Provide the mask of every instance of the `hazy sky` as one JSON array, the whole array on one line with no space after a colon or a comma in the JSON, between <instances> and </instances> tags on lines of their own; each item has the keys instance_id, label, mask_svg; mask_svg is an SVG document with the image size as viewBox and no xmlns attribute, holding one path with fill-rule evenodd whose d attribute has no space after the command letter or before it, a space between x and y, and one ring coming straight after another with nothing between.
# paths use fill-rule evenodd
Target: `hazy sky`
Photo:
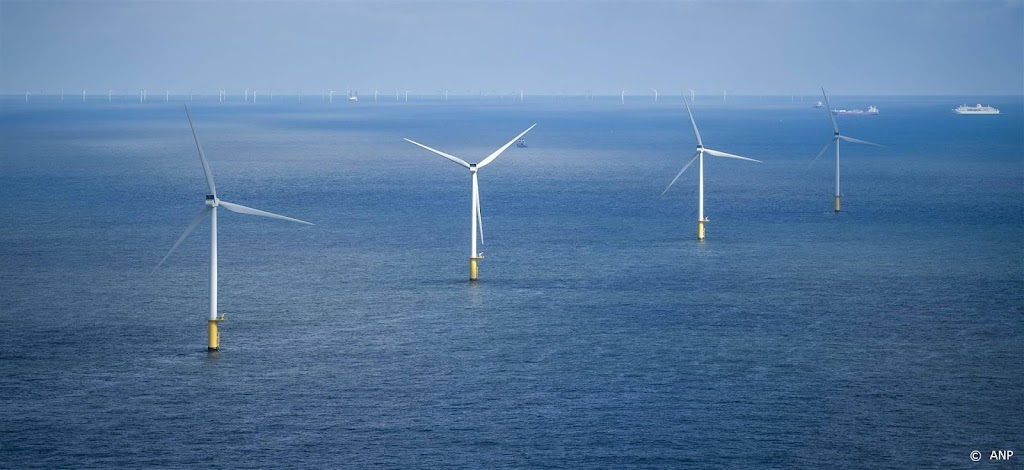
<instances>
[{"instance_id":1,"label":"hazy sky","mask_svg":"<svg viewBox=\"0 0 1024 470\"><path fill-rule=\"evenodd\" d=\"M651 87L674 95L689 87L705 95L728 89L737 94L814 94L820 85L837 94L1024 94L1024 0L902 1L556 1L346 1L102 1L0 0L0 93L79 91L136 93L146 87L151 93L254 89L284 93L355 89L365 96L377 89L392 95L396 89L435 94L438 90L544 93L650 93Z\"/></svg>"}]
</instances>

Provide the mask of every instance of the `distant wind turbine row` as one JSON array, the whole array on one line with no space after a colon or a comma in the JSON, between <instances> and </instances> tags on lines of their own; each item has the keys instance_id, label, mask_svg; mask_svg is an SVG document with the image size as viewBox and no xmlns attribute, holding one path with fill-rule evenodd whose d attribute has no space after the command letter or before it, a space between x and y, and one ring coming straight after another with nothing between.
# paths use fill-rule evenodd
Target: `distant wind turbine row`
<instances>
[{"instance_id":1,"label":"distant wind turbine row","mask_svg":"<svg viewBox=\"0 0 1024 470\"><path fill-rule=\"evenodd\" d=\"M246 88L239 95L245 103L257 103L258 90ZM411 90L396 89L395 94L396 102L404 101L409 102ZM323 101L333 104L335 89L323 89L321 95ZM228 101L229 94L223 89L216 91L218 102L222 103ZM438 92L442 102L450 101L450 91L446 89ZM149 102L147 89L140 89L139 103ZM358 92L348 88L347 95L349 101L358 101ZM503 100L505 95L482 91L478 92L481 98L488 96L495 96ZM648 88L653 94L654 103L660 102L660 91L655 88ZM524 90L512 91L513 98L518 93L518 101L523 103L525 95ZM588 89L582 96L588 101L592 101L595 95ZM627 90L623 89L620 92L620 104L625 104ZM688 89L691 103L695 101L695 90ZM194 101L195 94L191 89L188 93L188 102ZM270 102L274 102L275 93L272 89L268 91ZM165 88L165 102L170 102L170 90ZM302 91L297 91L293 96L297 97L298 102L302 102ZM113 102L113 89L108 91L108 102ZM25 93L25 101L28 102L32 94L28 89ZM374 102L378 102L379 90L374 89ZM728 90L722 90L723 103L729 94ZM87 91L82 89L82 101L85 102L87 97ZM64 90L60 89L60 101L64 103ZM558 96L562 98L566 97L566 92L562 91Z\"/></svg>"}]
</instances>

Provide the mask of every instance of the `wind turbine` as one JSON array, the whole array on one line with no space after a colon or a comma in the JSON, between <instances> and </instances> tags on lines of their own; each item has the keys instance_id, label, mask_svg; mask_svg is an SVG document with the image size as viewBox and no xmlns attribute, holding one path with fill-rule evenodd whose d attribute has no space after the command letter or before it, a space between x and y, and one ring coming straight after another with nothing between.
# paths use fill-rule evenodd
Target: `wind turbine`
<instances>
[{"instance_id":1,"label":"wind turbine","mask_svg":"<svg viewBox=\"0 0 1024 470\"><path fill-rule=\"evenodd\" d=\"M377 89L375 89L374 92L374 102L376 103L378 100L378 93L379 93Z\"/></svg>"},{"instance_id":2,"label":"wind turbine","mask_svg":"<svg viewBox=\"0 0 1024 470\"><path fill-rule=\"evenodd\" d=\"M206 217L210 216L210 227L211 231L210 244L210 311L208 323L208 351L215 351L219 349L219 340L218 323L224 320L224 316L218 316L217 305L217 208L222 207L230 211L243 214L254 215L290 221L310 225L311 223L255 209L221 200L217 196L213 176L194 128L187 106L185 106L186 113L194 137L210 193L205 198L205 206L193 220L156 267L154 272L162 265L181 243Z\"/></svg>"},{"instance_id":3,"label":"wind turbine","mask_svg":"<svg viewBox=\"0 0 1024 470\"><path fill-rule=\"evenodd\" d=\"M815 158L812 163L824 154L833 143L835 143L836 155L835 189L834 206L835 212L840 212L841 208L840 200L841 196L840 189L840 184L839 141L844 141L877 146L881 145L870 142L841 135L835 118L832 113L825 90L822 87L822 91L826 104L826 111L829 116L834 129L834 133L832 139L827 143Z\"/></svg>"},{"instance_id":4,"label":"wind turbine","mask_svg":"<svg viewBox=\"0 0 1024 470\"><path fill-rule=\"evenodd\" d=\"M406 90L405 93L405 102L408 103L408 99L410 91L408 90Z\"/></svg>"},{"instance_id":5,"label":"wind turbine","mask_svg":"<svg viewBox=\"0 0 1024 470\"><path fill-rule=\"evenodd\" d=\"M32 94L30 92L26 91L25 94L25 101L27 104L29 100L29 96Z\"/></svg>"},{"instance_id":6,"label":"wind turbine","mask_svg":"<svg viewBox=\"0 0 1024 470\"><path fill-rule=\"evenodd\" d=\"M692 89L688 89L690 93L691 98L690 102L695 102L695 91Z\"/></svg>"},{"instance_id":7,"label":"wind turbine","mask_svg":"<svg viewBox=\"0 0 1024 470\"><path fill-rule=\"evenodd\" d=\"M624 104L624 90L621 91L620 99L620 103L623 104Z\"/></svg>"},{"instance_id":8,"label":"wind turbine","mask_svg":"<svg viewBox=\"0 0 1024 470\"><path fill-rule=\"evenodd\" d=\"M112 96L112 90L110 89L108 89L108 103L111 102Z\"/></svg>"},{"instance_id":9,"label":"wind turbine","mask_svg":"<svg viewBox=\"0 0 1024 470\"><path fill-rule=\"evenodd\" d=\"M702 143L700 135L691 111L685 99L684 100L694 131L697 143L697 150L694 156L679 172L662 193L664 195L694 161L699 159L698 214L698 240L703 240L705 237L705 231L704 224L710 220L704 217L704 161L703 157L705 153L713 156L737 159L761 163L761 161L719 151L705 148Z\"/></svg>"},{"instance_id":10,"label":"wind turbine","mask_svg":"<svg viewBox=\"0 0 1024 470\"><path fill-rule=\"evenodd\" d=\"M650 89L654 92L654 100L657 104L658 100L658 90L653 88Z\"/></svg>"},{"instance_id":11,"label":"wind turbine","mask_svg":"<svg viewBox=\"0 0 1024 470\"><path fill-rule=\"evenodd\" d=\"M482 214L480 209L478 181L477 174L478 170L489 164L508 148L537 125L534 124L478 163L472 164L452 155L440 151L406 138L404 140L434 153L470 170L472 183L471 226L470 281L476 281L478 276L478 260L483 259L483 254L477 252L477 237L479 233L480 244L483 244Z\"/></svg>"},{"instance_id":12,"label":"wind turbine","mask_svg":"<svg viewBox=\"0 0 1024 470\"><path fill-rule=\"evenodd\" d=\"M86 91L84 88L82 91L82 102L84 103L86 100Z\"/></svg>"}]
</instances>

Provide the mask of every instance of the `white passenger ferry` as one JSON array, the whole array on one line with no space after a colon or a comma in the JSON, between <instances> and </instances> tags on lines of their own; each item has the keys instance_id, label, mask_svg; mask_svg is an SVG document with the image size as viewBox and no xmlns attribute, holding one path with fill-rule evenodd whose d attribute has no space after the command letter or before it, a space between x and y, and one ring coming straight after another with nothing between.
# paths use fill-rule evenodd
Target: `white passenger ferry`
<instances>
[{"instance_id":1,"label":"white passenger ferry","mask_svg":"<svg viewBox=\"0 0 1024 470\"><path fill-rule=\"evenodd\" d=\"M998 114L1001 112L999 110L993 107L989 106L984 106L980 104L975 105L977 106L972 106L962 105L952 111L958 114Z\"/></svg>"}]
</instances>

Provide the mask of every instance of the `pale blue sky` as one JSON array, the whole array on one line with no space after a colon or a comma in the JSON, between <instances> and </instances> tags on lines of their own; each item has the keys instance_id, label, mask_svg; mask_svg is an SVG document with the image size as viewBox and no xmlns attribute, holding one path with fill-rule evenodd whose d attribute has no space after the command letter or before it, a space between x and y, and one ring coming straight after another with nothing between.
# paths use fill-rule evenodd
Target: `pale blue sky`
<instances>
[{"instance_id":1,"label":"pale blue sky","mask_svg":"<svg viewBox=\"0 0 1024 470\"><path fill-rule=\"evenodd\" d=\"M690 87L702 94L720 94L723 88L738 94L815 94L820 85L837 94L936 94L975 95L1024 93L1024 0L902 1L698 1L624 2L395 1L301 2L102 1L0 0L0 93L79 91L137 93L138 89L208 92L223 88L234 93L246 88L285 93L355 89L365 96L376 88L389 95L400 89L422 94L449 88L454 94L483 90L504 93L523 88L527 93L616 93L650 94L650 88L673 94Z\"/></svg>"}]
</instances>

